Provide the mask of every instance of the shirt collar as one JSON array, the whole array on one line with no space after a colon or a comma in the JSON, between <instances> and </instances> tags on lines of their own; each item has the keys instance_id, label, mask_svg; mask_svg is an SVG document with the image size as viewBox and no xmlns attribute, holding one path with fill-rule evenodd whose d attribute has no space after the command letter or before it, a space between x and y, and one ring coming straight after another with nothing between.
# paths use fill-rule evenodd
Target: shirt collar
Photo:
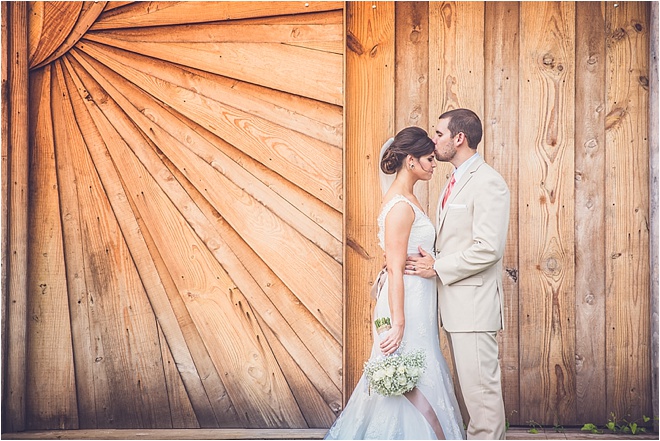
<instances>
[{"instance_id":1,"label":"shirt collar","mask_svg":"<svg viewBox=\"0 0 660 441\"><path fill-rule=\"evenodd\" d=\"M457 168L455 170L453 174L456 182L458 182L474 161L479 157L479 153L476 153L472 156Z\"/></svg>"}]
</instances>

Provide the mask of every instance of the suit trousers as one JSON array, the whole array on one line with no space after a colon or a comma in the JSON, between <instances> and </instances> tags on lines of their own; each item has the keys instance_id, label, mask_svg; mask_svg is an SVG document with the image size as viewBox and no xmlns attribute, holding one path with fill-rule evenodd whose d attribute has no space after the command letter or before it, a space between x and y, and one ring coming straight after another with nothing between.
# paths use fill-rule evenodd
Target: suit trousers
<instances>
[{"instance_id":1,"label":"suit trousers","mask_svg":"<svg viewBox=\"0 0 660 441\"><path fill-rule=\"evenodd\" d=\"M467 439L487 439L492 440L505 439L506 426L505 421L505 414L501 383L501 375L498 357L498 346L495 332L448 332L455 367L458 378L458 398L462 400L469 416L469 422L467 428Z\"/></svg>"}]
</instances>

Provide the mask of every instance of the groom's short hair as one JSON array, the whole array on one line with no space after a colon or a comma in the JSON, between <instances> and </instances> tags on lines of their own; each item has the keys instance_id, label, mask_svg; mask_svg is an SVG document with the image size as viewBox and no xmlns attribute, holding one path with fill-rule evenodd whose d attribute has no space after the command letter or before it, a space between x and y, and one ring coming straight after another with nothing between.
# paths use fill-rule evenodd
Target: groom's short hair
<instances>
[{"instance_id":1,"label":"groom's short hair","mask_svg":"<svg viewBox=\"0 0 660 441\"><path fill-rule=\"evenodd\" d=\"M459 108L447 111L440 115L439 119L449 118L448 128L452 137L456 136L458 133L463 132L466 138L468 146L473 149L476 149L481 140L483 131L481 122L478 116L472 111L468 109Z\"/></svg>"}]
</instances>

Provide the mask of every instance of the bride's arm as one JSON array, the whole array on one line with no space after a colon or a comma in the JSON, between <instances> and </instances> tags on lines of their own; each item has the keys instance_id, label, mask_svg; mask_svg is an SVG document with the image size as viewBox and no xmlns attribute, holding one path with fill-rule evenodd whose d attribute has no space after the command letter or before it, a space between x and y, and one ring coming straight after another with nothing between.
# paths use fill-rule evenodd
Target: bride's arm
<instances>
[{"instance_id":1,"label":"bride's arm","mask_svg":"<svg viewBox=\"0 0 660 441\"><path fill-rule=\"evenodd\" d=\"M407 247L410 234L415 215L412 208L406 203L397 203L386 216L385 223L385 250L387 257L388 287L388 300L390 309L392 329L386 335L380 344L381 351L386 354L391 354L398 348L403 338L405 325L404 302L404 287L403 278L407 253Z\"/></svg>"}]
</instances>

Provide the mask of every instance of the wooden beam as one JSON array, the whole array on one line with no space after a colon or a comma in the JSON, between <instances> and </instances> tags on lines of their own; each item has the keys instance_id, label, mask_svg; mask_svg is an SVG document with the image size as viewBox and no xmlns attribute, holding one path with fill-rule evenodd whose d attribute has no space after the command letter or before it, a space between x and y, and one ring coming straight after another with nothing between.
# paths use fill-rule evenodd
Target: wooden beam
<instances>
[{"instance_id":1,"label":"wooden beam","mask_svg":"<svg viewBox=\"0 0 660 441\"><path fill-rule=\"evenodd\" d=\"M7 47L10 63L9 73L7 81L9 108L9 142L6 146L9 158L8 219L8 273L7 323L6 386L3 410L3 427L13 431L25 431L26 388L27 281L28 203L29 150L28 137L28 69L27 2L13 2L9 5L7 29L8 34Z\"/></svg>"},{"instance_id":2,"label":"wooden beam","mask_svg":"<svg viewBox=\"0 0 660 441\"><path fill-rule=\"evenodd\" d=\"M574 394L575 385L574 238L574 141L575 9L573 3L523 2L521 6L519 96L521 113L518 123L521 149L520 154L520 183L519 202L521 223L520 234L528 242L520 252L520 329L521 421L534 420L557 424L577 424Z\"/></svg>"},{"instance_id":3,"label":"wooden beam","mask_svg":"<svg viewBox=\"0 0 660 441\"><path fill-rule=\"evenodd\" d=\"M8 88L3 86L9 81L9 69L8 64L9 54L6 43L2 48L1 53L2 59L1 63L2 95L0 99L1 113L1 127L0 131L1 141L0 147L1 151L1 196L2 200L0 204L1 216L0 220L1 238L1 262L0 266L1 312L0 332L2 333L1 356L2 370L6 373L7 367L6 363L7 357L7 339L8 331L7 326L8 273L7 269L8 255L8 227L9 213L8 208L9 170L9 157L8 153L9 139L9 101ZM9 2L0 3L1 33L0 41L8 43L8 22ZM0 397L4 405L5 389L5 375L0 375L0 386L1 392Z\"/></svg>"},{"instance_id":4,"label":"wooden beam","mask_svg":"<svg viewBox=\"0 0 660 441\"><path fill-rule=\"evenodd\" d=\"M658 402L658 374L659 368L658 364L659 358L658 350L659 344L659 281L658 259L660 251L659 238L658 216L659 194L658 182L660 182L659 163L659 144L660 140L658 119L659 115L658 61L659 27L659 9L658 2L651 2L650 7L650 48L649 83L650 87L649 120L649 155L650 173L649 177L650 193L650 229L651 307L651 361L652 397L653 415L659 415ZM657 418L654 422L654 431L658 432L658 421Z\"/></svg>"},{"instance_id":5,"label":"wooden beam","mask_svg":"<svg viewBox=\"0 0 660 441\"><path fill-rule=\"evenodd\" d=\"M485 73L484 134L484 153L485 161L492 166L503 176L510 190L510 221L503 263L505 272L503 276L504 302L504 328L499 335L499 348L503 394L507 420L512 425L520 423L520 381L519 358L519 252L520 244L519 231L518 184L520 146L518 133L519 97L519 34L520 6L519 2L498 2L485 3Z\"/></svg>"},{"instance_id":6,"label":"wooden beam","mask_svg":"<svg viewBox=\"0 0 660 441\"><path fill-rule=\"evenodd\" d=\"M649 119L649 27L647 2L606 2L607 23L605 128L606 150L606 217L608 221L605 236L608 260L606 278L606 337L607 409L619 418L627 417L638 418L651 413L650 328L649 205L649 146L648 141Z\"/></svg>"},{"instance_id":7,"label":"wooden beam","mask_svg":"<svg viewBox=\"0 0 660 441\"><path fill-rule=\"evenodd\" d=\"M605 206L605 114L604 110L605 92L605 23L603 2L576 2L576 72L575 111L576 127L581 128L575 131L575 304L576 318L575 360L576 364L576 422L589 421L595 424L604 424L608 415L605 398L606 384L605 365L606 349L603 337L605 330L605 274L607 262L605 244L602 234L606 227Z\"/></svg>"},{"instance_id":8,"label":"wooden beam","mask_svg":"<svg viewBox=\"0 0 660 441\"><path fill-rule=\"evenodd\" d=\"M344 305L344 400L348 399L362 373L363 362L368 359L372 343L371 306L369 300L370 286L383 262L383 252L377 245L377 217L382 197L378 182L379 152L382 145L389 137L394 136L394 60L395 56L394 15L394 2L364 2L347 2L346 54L345 131L346 138L344 164L345 212Z\"/></svg>"}]
</instances>

